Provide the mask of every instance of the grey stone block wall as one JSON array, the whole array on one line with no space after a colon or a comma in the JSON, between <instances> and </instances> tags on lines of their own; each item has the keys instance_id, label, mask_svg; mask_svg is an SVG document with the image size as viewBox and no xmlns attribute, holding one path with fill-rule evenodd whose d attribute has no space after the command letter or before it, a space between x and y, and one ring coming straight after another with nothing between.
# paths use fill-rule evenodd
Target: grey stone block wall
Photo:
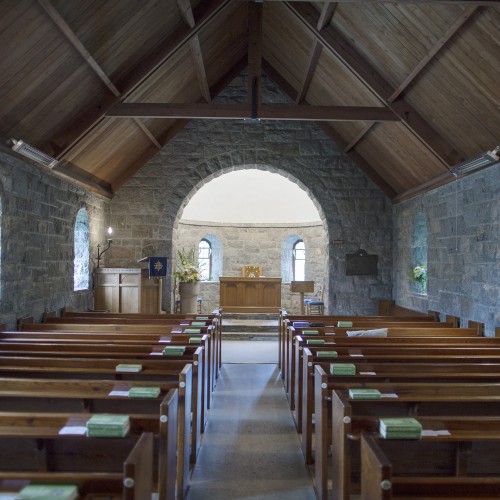
<instances>
[{"instance_id":1,"label":"grey stone block wall","mask_svg":"<svg viewBox=\"0 0 500 500\"><path fill-rule=\"evenodd\" d=\"M302 187L318 207L326 233L325 246L321 250L327 261L324 276L327 310L340 313L375 314L378 299L391 297L392 285L392 204L366 175L344 155L316 124L308 122L280 121L266 121L256 124L225 120L191 120L183 130L121 188L110 204L111 223L115 229L115 243L110 252L110 264L116 267L136 266L137 260L148 255L166 255L173 258L176 243L177 231L183 208L196 191L213 178L236 169L259 168L283 175ZM352 254L361 248L378 256L378 270L376 275L346 276L346 254ZM268 103L286 99L270 78L263 78L264 100ZM246 93L246 82L243 74L217 100L222 102L239 89ZM164 308L171 310L171 295L167 292L164 298ZM171 291L171 280L167 280L165 288Z\"/></svg>"},{"instance_id":2,"label":"grey stone block wall","mask_svg":"<svg viewBox=\"0 0 500 500\"><path fill-rule=\"evenodd\" d=\"M91 249L93 254L100 234L104 238L107 201L59 179L47 172L5 153L0 152L1 245L1 275L0 322L10 329L15 329L18 317L33 316L36 321L41 321L44 311L57 311L63 307L71 307L82 310L92 307L92 290L73 292L74 226L77 211L83 207L87 209L90 221Z\"/></svg>"},{"instance_id":3,"label":"grey stone block wall","mask_svg":"<svg viewBox=\"0 0 500 500\"><path fill-rule=\"evenodd\" d=\"M306 260L305 279L315 281L315 291L326 286L327 254L323 251L327 246L327 235L322 223L284 224L220 224L192 221L179 221L175 242L176 248L188 250L197 247L200 240L208 235L215 235L221 241L221 251L218 256L214 251L213 260L221 259L221 265L212 282L201 282L201 291L204 311L210 311L219 306L220 289L218 280L219 276L242 276L242 266L249 265L261 266L265 277L279 277L283 278L281 306L292 312L300 313L300 294L290 292L291 269L291 254L283 255L282 246L291 236L293 241L299 238L304 241L306 248Z\"/></svg>"},{"instance_id":4,"label":"grey stone block wall","mask_svg":"<svg viewBox=\"0 0 500 500\"><path fill-rule=\"evenodd\" d=\"M443 320L446 314L460 317L463 327L470 320L486 323L486 335L493 336L500 322L500 167L498 165L463 178L418 198L394 206L394 298L398 304L424 311L429 309L440 311ZM422 211L428 220L428 292L426 296L412 293L408 276L411 266L411 242L415 215Z\"/></svg>"}]
</instances>

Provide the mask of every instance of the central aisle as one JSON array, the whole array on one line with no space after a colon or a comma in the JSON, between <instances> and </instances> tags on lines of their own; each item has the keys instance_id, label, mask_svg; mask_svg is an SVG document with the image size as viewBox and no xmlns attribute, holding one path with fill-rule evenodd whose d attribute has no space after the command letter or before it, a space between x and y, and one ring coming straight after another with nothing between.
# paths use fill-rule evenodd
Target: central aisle
<instances>
[{"instance_id":1,"label":"central aisle","mask_svg":"<svg viewBox=\"0 0 500 500\"><path fill-rule=\"evenodd\" d=\"M306 470L299 441L276 364L224 364L215 392L213 404L196 466L190 484L187 500L227 500L238 499L267 500L276 499L315 500L312 482Z\"/></svg>"}]
</instances>

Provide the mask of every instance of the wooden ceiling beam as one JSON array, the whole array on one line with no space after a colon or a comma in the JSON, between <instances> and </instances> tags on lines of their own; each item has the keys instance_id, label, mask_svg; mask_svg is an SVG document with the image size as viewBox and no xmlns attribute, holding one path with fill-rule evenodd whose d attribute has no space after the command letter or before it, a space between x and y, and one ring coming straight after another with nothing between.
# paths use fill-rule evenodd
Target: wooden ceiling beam
<instances>
[{"instance_id":1,"label":"wooden ceiling beam","mask_svg":"<svg viewBox=\"0 0 500 500\"><path fill-rule=\"evenodd\" d=\"M39 3L55 24L63 33L66 38L76 49L87 63L106 86L115 97L120 98L121 94L117 87L113 83L109 77L89 52L54 6L51 4L50 0L38 0ZM138 119L133 119L139 128L156 147L160 145L152 133L143 122Z\"/></svg>"},{"instance_id":2,"label":"wooden ceiling beam","mask_svg":"<svg viewBox=\"0 0 500 500\"><path fill-rule=\"evenodd\" d=\"M384 193L392 200L396 196L396 192L373 168L361 155L354 151L348 151L347 154ZM293 99L295 91L284 77L271 65L264 59L263 62L263 67L265 71L280 87L289 97ZM345 147L345 142L340 135L333 130L327 123L318 123L327 136L339 147Z\"/></svg>"},{"instance_id":3,"label":"wooden ceiling beam","mask_svg":"<svg viewBox=\"0 0 500 500\"><path fill-rule=\"evenodd\" d=\"M249 119L256 118L266 120L328 121L397 121L401 120L390 109L382 107L336 106L320 106L276 104L262 104L255 110L248 104L240 104L172 103L119 103L108 110L106 116L110 117L164 119ZM253 111L257 112L255 117Z\"/></svg>"},{"instance_id":4,"label":"wooden ceiling beam","mask_svg":"<svg viewBox=\"0 0 500 500\"><path fill-rule=\"evenodd\" d=\"M51 4L50 0L38 0L38 2L45 12L62 32L66 38L75 48L79 52L83 58L101 80L115 97L119 97L121 94L117 87L113 84L108 76L89 52L53 5Z\"/></svg>"},{"instance_id":5,"label":"wooden ceiling beam","mask_svg":"<svg viewBox=\"0 0 500 500\"><path fill-rule=\"evenodd\" d=\"M316 29L318 14L315 8L305 3L297 4L283 1L284 6L322 43L323 47L328 50L361 82L383 103L388 106L400 117L401 121L414 136L448 169L453 165L463 160L460 154L407 102L402 98L392 103L387 99L393 94L394 90L373 65L362 56L343 35L330 25L320 31Z\"/></svg>"},{"instance_id":6,"label":"wooden ceiling beam","mask_svg":"<svg viewBox=\"0 0 500 500\"><path fill-rule=\"evenodd\" d=\"M211 102L211 98L209 86L199 38L198 34L195 34L189 42L189 45L194 64L200 91L206 102ZM181 15L188 26L191 28L195 28L195 20L190 0L177 0Z\"/></svg>"},{"instance_id":7,"label":"wooden ceiling beam","mask_svg":"<svg viewBox=\"0 0 500 500\"><path fill-rule=\"evenodd\" d=\"M114 180L110 190L114 193L127 182L129 178L139 171L144 165L159 152L151 147L146 150L130 165L121 173L119 177ZM233 66L215 85L211 87L211 93L215 96L225 89L229 83L241 73L247 64L246 56ZM163 147L175 137L190 121L186 119L176 120L174 124L159 136L159 141Z\"/></svg>"},{"instance_id":8,"label":"wooden ceiling beam","mask_svg":"<svg viewBox=\"0 0 500 500\"><path fill-rule=\"evenodd\" d=\"M426 55L415 67L405 79L393 92L388 98L388 102L392 102L402 95L406 90L422 72L427 65L432 61L437 54L445 45L457 32L473 15L479 7L477 6L470 6L463 11L462 13L433 46Z\"/></svg>"},{"instance_id":9,"label":"wooden ceiling beam","mask_svg":"<svg viewBox=\"0 0 500 500\"><path fill-rule=\"evenodd\" d=\"M318 31L320 31L331 22L338 4L338 2L330 2L332 3L325 2L318 21L317 26Z\"/></svg>"},{"instance_id":10,"label":"wooden ceiling beam","mask_svg":"<svg viewBox=\"0 0 500 500\"><path fill-rule=\"evenodd\" d=\"M196 34L189 42L190 49L194 63L198 82L200 91L206 102L211 102L212 98L210 92L207 75L198 34L197 36Z\"/></svg>"},{"instance_id":11,"label":"wooden ceiling beam","mask_svg":"<svg viewBox=\"0 0 500 500\"><path fill-rule=\"evenodd\" d=\"M95 103L75 119L73 123L65 125L64 129L55 135L42 149L59 159L63 158L83 137L97 126L105 117L106 111L121 100L129 95L160 66L175 54L179 50L188 43L190 39L206 26L222 11L230 4L232 0L205 0L199 7L200 16L198 17L199 21L194 28L179 27L174 34L166 39L162 45L141 60L139 64L133 68L120 83L122 97L111 96L98 103Z\"/></svg>"},{"instance_id":12,"label":"wooden ceiling beam","mask_svg":"<svg viewBox=\"0 0 500 500\"><path fill-rule=\"evenodd\" d=\"M192 29L195 25L195 21L191 3L190 0L177 0L178 7L181 15L186 24Z\"/></svg>"},{"instance_id":13,"label":"wooden ceiling beam","mask_svg":"<svg viewBox=\"0 0 500 500\"><path fill-rule=\"evenodd\" d=\"M316 40L314 40L308 57L307 69L306 70L302 80L301 85L296 98L296 104L301 104L305 100L308 91L321 54L322 49L322 45Z\"/></svg>"},{"instance_id":14,"label":"wooden ceiling beam","mask_svg":"<svg viewBox=\"0 0 500 500\"><path fill-rule=\"evenodd\" d=\"M247 102L251 105L252 113L252 118L256 118L255 114L257 109L261 102L261 87L262 65L262 35L263 13L263 5L260 3L254 3L250 2L248 5L248 98Z\"/></svg>"},{"instance_id":15,"label":"wooden ceiling beam","mask_svg":"<svg viewBox=\"0 0 500 500\"><path fill-rule=\"evenodd\" d=\"M12 156L46 172L87 191L89 191L111 200L113 194L110 185L92 176L77 166L63 162L62 170L60 164L53 168L49 168L14 151L5 145L7 140L0 140L0 152Z\"/></svg>"},{"instance_id":16,"label":"wooden ceiling beam","mask_svg":"<svg viewBox=\"0 0 500 500\"><path fill-rule=\"evenodd\" d=\"M467 7L463 12L434 45L428 53L419 63L405 79L394 91L388 99L388 102L392 102L404 93L407 89L422 72L424 69L444 46L476 11L478 8L477 6ZM346 147L346 152L354 148L372 128L375 125L372 123L363 129Z\"/></svg>"},{"instance_id":17,"label":"wooden ceiling beam","mask_svg":"<svg viewBox=\"0 0 500 500\"><path fill-rule=\"evenodd\" d=\"M440 5L452 5L471 4L479 6L498 6L498 0L320 0L324 3L388 3L389 1L393 4L422 4L431 5L435 4ZM280 2L283 0L260 0L267 2ZM290 2L302 2L305 0L287 0Z\"/></svg>"}]
</instances>

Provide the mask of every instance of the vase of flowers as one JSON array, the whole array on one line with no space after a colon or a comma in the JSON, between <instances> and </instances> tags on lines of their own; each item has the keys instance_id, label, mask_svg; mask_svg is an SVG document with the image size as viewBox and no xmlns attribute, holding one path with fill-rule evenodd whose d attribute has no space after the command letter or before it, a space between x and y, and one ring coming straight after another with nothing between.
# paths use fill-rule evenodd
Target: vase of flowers
<instances>
[{"instance_id":1,"label":"vase of flowers","mask_svg":"<svg viewBox=\"0 0 500 500\"><path fill-rule=\"evenodd\" d=\"M425 294L427 286L427 267L424 265L416 265L413 269L410 275L411 280L415 283L419 293Z\"/></svg>"},{"instance_id":2,"label":"vase of flowers","mask_svg":"<svg viewBox=\"0 0 500 500\"><path fill-rule=\"evenodd\" d=\"M196 313L197 309L197 301L200 291L200 285L201 271L195 250L194 248L187 252L184 249L177 252L177 257L176 270L173 274L179 284L180 309L181 313Z\"/></svg>"}]
</instances>

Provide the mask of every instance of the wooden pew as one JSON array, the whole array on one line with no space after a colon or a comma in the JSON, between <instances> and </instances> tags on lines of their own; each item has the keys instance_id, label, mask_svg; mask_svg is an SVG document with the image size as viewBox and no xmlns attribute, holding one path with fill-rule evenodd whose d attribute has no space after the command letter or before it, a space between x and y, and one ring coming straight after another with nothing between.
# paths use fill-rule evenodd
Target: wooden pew
<instances>
[{"instance_id":1,"label":"wooden pew","mask_svg":"<svg viewBox=\"0 0 500 500\"><path fill-rule=\"evenodd\" d=\"M333 487L333 498L346 500L350 499L350 486L352 457L359 456L359 449L354 448L360 441L349 440L349 436L352 432L352 423L357 417L404 416L497 416L500 409L500 384L491 384L475 383L471 384L429 383L390 383L370 384L370 387L377 388L384 394L397 394L397 397L383 397L378 400L352 400L347 397L347 387L360 387L360 384L338 384L338 390L330 390L326 381L325 374L321 367L316 367L315 388L315 464L314 468L316 493L319 499L326 499L328 471L327 449L331 444L332 456L331 478ZM329 420L328 415L332 415L331 422L331 441L329 437Z\"/></svg>"},{"instance_id":2,"label":"wooden pew","mask_svg":"<svg viewBox=\"0 0 500 500\"><path fill-rule=\"evenodd\" d=\"M361 355L363 347L414 347L421 346L424 350L440 347L453 347L457 348L472 347L490 347L500 346L500 341L494 338L488 337L455 338L447 337L418 337L414 338L402 337L374 338L337 338L333 340L327 337L322 337L326 343L322 345L310 345L306 344L308 337L296 336L295 340L296 346L294 350L295 360L292 370L294 377L292 388L293 393L288 395L290 405L295 413L298 432L301 432L301 419L303 396L312 385L313 373L312 364L308 369L304 359L304 349L308 348L313 352L329 350L342 353L348 348L347 354L353 359L350 360L346 358L345 362L359 361L367 359ZM310 371L304 375L304 370ZM305 385L309 379L309 386ZM309 359L308 364L313 361Z\"/></svg>"},{"instance_id":3,"label":"wooden pew","mask_svg":"<svg viewBox=\"0 0 500 500\"><path fill-rule=\"evenodd\" d=\"M122 470L114 472L93 471L79 472L34 472L30 471L8 472L0 471L0 493L7 494L15 494L28 484L71 484L77 486L81 498L105 498L115 500L143 500L150 497L153 490L152 472L153 439L151 433L144 433L122 462Z\"/></svg>"},{"instance_id":4,"label":"wooden pew","mask_svg":"<svg viewBox=\"0 0 500 500\"><path fill-rule=\"evenodd\" d=\"M140 352L144 358L147 352L155 351L159 355L164 345L186 345L188 353L184 358L185 362L191 362L195 365L194 396L197 402L200 396L200 405L193 401L193 408L200 413L200 432L203 432L207 419L214 387L213 372L209 369L211 346L207 335L189 335L175 334L171 335L120 333L45 331L47 332L0 332L0 356L2 347L12 350L17 350L12 345L18 344L20 352L34 351L50 356L64 353L73 356L81 352L85 356L102 357L102 351L106 357L137 356ZM192 337L199 338L201 349L197 350L197 345L188 343ZM68 354L67 346L73 346L72 353ZM51 343L59 344L55 348L49 349ZM110 351L109 356L105 354Z\"/></svg>"},{"instance_id":5,"label":"wooden pew","mask_svg":"<svg viewBox=\"0 0 500 500\"><path fill-rule=\"evenodd\" d=\"M122 373L116 371L117 360L110 359L76 358L69 359L63 358L9 356L2 356L0 360L0 377L28 378L40 378L44 377L62 379L97 380L101 379L133 382L137 380L148 383L153 386L158 382L179 381L179 376L186 365L185 361L161 359L153 361L145 360L141 361L143 368L141 372L135 373ZM192 418L191 437L191 462L195 464L201 443L201 433L206 423L206 409L204 410L200 388L202 384L198 371L199 366L195 360L192 365L192 388L190 392L192 396L191 405ZM132 364L138 360L121 359L120 362ZM181 401L181 412L184 405Z\"/></svg>"},{"instance_id":6,"label":"wooden pew","mask_svg":"<svg viewBox=\"0 0 500 500\"><path fill-rule=\"evenodd\" d=\"M189 328L180 325L144 324L128 324L124 323L116 324L85 324L77 322L73 323L26 323L18 325L21 332L51 332L62 331L66 333L82 333L86 332L97 333L120 333L124 334L128 333L141 337L146 334L169 335L187 335L191 336L196 335L185 331ZM200 334L209 334L210 346L207 350L207 355L209 358L205 364L208 374L208 379L210 383L210 394L215 387L218 370L218 362L216 354L220 348L216 339L216 329L212 326L200 327Z\"/></svg>"},{"instance_id":7,"label":"wooden pew","mask_svg":"<svg viewBox=\"0 0 500 500\"><path fill-rule=\"evenodd\" d=\"M347 331L355 330L358 328L328 327L302 328L288 327L285 341L287 354L284 359L283 371L284 371L285 386L287 394L293 392L291 387L295 373L294 367L295 357L295 344L294 340L297 335L303 335L304 331L311 330L315 330L320 334L310 338L334 338L347 337ZM364 327L362 330L384 328L388 328L387 337L442 337L446 336L453 337L473 337L477 336L477 330L472 328L454 328L450 327L446 324L436 323L436 326L432 327L427 326L422 328L413 324L407 324L403 327L396 327L384 325L373 325Z\"/></svg>"},{"instance_id":8,"label":"wooden pew","mask_svg":"<svg viewBox=\"0 0 500 500\"><path fill-rule=\"evenodd\" d=\"M82 433L87 420L93 415L77 413L40 413L0 412L0 470L5 471L27 470L67 472L69 467L74 471L86 471L90 469L96 472L117 472L121 466L120 462L115 462L121 452L139 440L144 433L149 433L153 436L154 450L154 466L147 466L153 473L155 489L159 494L159 499L176 499L177 406L178 402L178 389L168 392L160 406L160 417L156 414L130 415L130 430L126 438L114 438L110 439L88 438ZM151 458L146 464L153 459L153 448L151 448ZM75 465L74 456L79 458ZM111 453L112 460L108 459Z\"/></svg>"},{"instance_id":9,"label":"wooden pew","mask_svg":"<svg viewBox=\"0 0 500 500\"><path fill-rule=\"evenodd\" d=\"M369 435L362 435L361 440L361 500L396 500L457 499L476 499L491 500L500 498L500 476L493 477L475 476L453 476L417 475L413 474L408 476L393 474L393 462L386 456L379 440ZM404 446L408 445L405 441Z\"/></svg>"},{"instance_id":10,"label":"wooden pew","mask_svg":"<svg viewBox=\"0 0 500 500\"><path fill-rule=\"evenodd\" d=\"M199 321L205 318L212 322L216 330L216 343L217 345L216 354L217 366L216 377L217 379L222 365L221 356L222 324L222 313L220 309L217 309L208 314L153 314L131 313L121 313L99 312L94 311L88 312L79 312L64 308L61 312L61 317L71 318L78 317L83 319L86 317L95 317L109 319L116 317L137 318L147 320L151 319L164 318L169 320L184 321Z\"/></svg>"},{"instance_id":11,"label":"wooden pew","mask_svg":"<svg viewBox=\"0 0 500 500\"><path fill-rule=\"evenodd\" d=\"M289 346L288 364L286 368L285 389L292 411L296 410L295 403L295 388L298 375L301 374L302 359L300 355L297 351L308 340L322 340L333 345L350 345L352 340L353 345L359 345L363 344L363 340L374 339L377 337L347 337L343 334L345 329L335 329L335 336L327 329L323 329L315 328L321 333L318 335L303 336L304 330L301 330L302 335L295 334L295 330L291 327ZM476 338L474 329L458 328L439 328L435 329L427 328L389 328L387 337L382 337L379 339L406 338L422 338L426 337L430 339L435 337L470 338ZM393 345L390 339L388 343L382 345ZM349 340L340 340L344 338ZM296 366L298 360L299 366Z\"/></svg>"},{"instance_id":12,"label":"wooden pew","mask_svg":"<svg viewBox=\"0 0 500 500\"><path fill-rule=\"evenodd\" d=\"M454 363L420 362L414 363L403 360L403 362L377 363L363 363L356 366L357 374L352 376L329 375L329 368L330 362L335 360L326 361L317 359L309 350L305 348L308 367L304 366L304 372L308 380L304 380L304 390L300 415L302 420L301 431L301 447L307 464L313 464L313 456L312 443L313 439L314 389L314 378L313 374L316 366L321 367L325 374L325 379L323 383L327 383L327 388L334 389L342 385L349 383L359 386L389 382L395 383L408 382L423 382L427 381L431 383L471 383L476 382L483 383L487 382L500 383L500 358L498 363Z\"/></svg>"},{"instance_id":13,"label":"wooden pew","mask_svg":"<svg viewBox=\"0 0 500 500\"><path fill-rule=\"evenodd\" d=\"M396 317L388 315L370 316L340 315L331 315L317 316L289 314L284 310L281 310L279 317L279 367L282 374L282 378L285 378L284 367L288 355L287 350L287 331L289 326L292 326L294 321L306 321L313 324L334 325L336 326L338 321L350 321L354 322L365 321L369 321L373 324L385 326L389 323L394 322L408 322L412 323L421 322L428 322L439 323L439 314L435 313L434 314L424 315L420 313L411 314L404 317Z\"/></svg>"},{"instance_id":14,"label":"wooden pew","mask_svg":"<svg viewBox=\"0 0 500 500\"><path fill-rule=\"evenodd\" d=\"M192 369L191 365L186 365L181 374L179 382L158 382L154 384L162 389L158 398L129 398L125 395L131 386L151 386L151 381L75 380L0 378L0 406L4 411L25 412L38 412L107 413L160 415L161 405L171 390L178 390L177 449L177 457L176 461L177 475L176 481L179 495L186 491L189 477L191 408L191 383Z\"/></svg>"}]
</instances>

